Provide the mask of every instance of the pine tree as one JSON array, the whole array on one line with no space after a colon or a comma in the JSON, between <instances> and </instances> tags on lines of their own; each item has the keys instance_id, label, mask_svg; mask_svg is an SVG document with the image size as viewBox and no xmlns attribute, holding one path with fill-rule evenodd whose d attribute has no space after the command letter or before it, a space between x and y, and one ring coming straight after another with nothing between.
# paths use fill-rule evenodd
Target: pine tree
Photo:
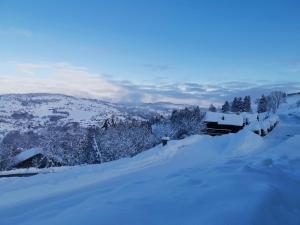
<instances>
[{"instance_id":1,"label":"pine tree","mask_svg":"<svg viewBox=\"0 0 300 225\"><path fill-rule=\"evenodd\" d=\"M209 111L214 112L218 111L217 110L216 108L212 103L209 107Z\"/></svg>"},{"instance_id":2,"label":"pine tree","mask_svg":"<svg viewBox=\"0 0 300 225\"><path fill-rule=\"evenodd\" d=\"M239 112L239 107L240 109L239 105L239 101L237 97L235 97L232 103L231 107L231 111L234 112Z\"/></svg>"},{"instance_id":3,"label":"pine tree","mask_svg":"<svg viewBox=\"0 0 300 225\"><path fill-rule=\"evenodd\" d=\"M243 102L242 98L240 97L236 98L238 97L235 97L232 103L231 110L233 112L239 113L237 112L243 112L244 103Z\"/></svg>"},{"instance_id":4,"label":"pine tree","mask_svg":"<svg viewBox=\"0 0 300 225\"><path fill-rule=\"evenodd\" d=\"M263 94L259 100L257 108L257 112L260 113L266 112L268 108L268 103L267 99Z\"/></svg>"},{"instance_id":5,"label":"pine tree","mask_svg":"<svg viewBox=\"0 0 300 225\"><path fill-rule=\"evenodd\" d=\"M84 150L86 159L85 160L90 163L103 163L101 151L96 140L97 130L97 128L92 126L92 127L87 128L87 132L85 138L85 143Z\"/></svg>"},{"instance_id":6,"label":"pine tree","mask_svg":"<svg viewBox=\"0 0 300 225\"><path fill-rule=\"evenodd\" d=\"M222 112L225 113L229 112L230 110L230 105L228 101L225 101L224 105L222 107Z\"/></svg>"},{"instance_id":7,"label":"pine tree","mask_svg":"<svg viewBox=\"0 0 300 225\"><path fill-rule=\"evenodd\" d=\"M252 111L251 106L251 97L250 96L246 96L244 97L243 106L243 112L251 112Z\"/></svg>"},{"instance_id":8,"label":"pine tree","mask_svg":"<svg viewBox=\"0 0 300 225\"><path fill-rule=\"evenodd\" d=\"M237 106L238 112L243 112L243 105L244 105L243 101L241 97L240 97L238 98L237 99Z\"/></svg>"}]
</instances>

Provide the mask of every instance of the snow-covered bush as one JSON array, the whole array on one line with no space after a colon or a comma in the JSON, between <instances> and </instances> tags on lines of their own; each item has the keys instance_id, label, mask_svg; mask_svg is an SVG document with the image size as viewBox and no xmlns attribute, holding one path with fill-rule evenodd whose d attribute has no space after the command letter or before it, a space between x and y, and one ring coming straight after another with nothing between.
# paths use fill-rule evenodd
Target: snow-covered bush
<instances>
[{"instance_id":1,"label":"snow-covered bush","mask_svg":"<svg viewBox=\"0 0 300 225\"><path fill-rule=\"evenodd\" d=\"M133 121L129 122L122 122L106 129L102 129L98 130L95 137L97 145L101 153L102 161L109 161L117 159L124 157L128 157L133 156L144 150L148 149L160 143L160 139L152 133L151 124L146 122Z\"/></svg>"},{"instance_id":2,"label":"snow-covered bush","mask_svg":"<svg viewBox=\"0 0 300 225\"><path fill-rule=\"evenodd\" d=\"M75 123L71 123L61 127L57 126L51 127L51 126L44 130L41 134L39 146L43 149L44 153L48 160L49 166L55 165L58 163L62 165L75 165L85 163L87 163L85 159L85 155L83 151L85 134L86 134L86 129L80 127Z\"/></svg>"},{"instance_id":3,"label":"snow-covered bush","mask_svg":"<svg viewBox=\"0 0 300 225\"><path fill-rule=\"evenodd\" d=\"M11 168L14 164L14 155L16 154L13 149L8 146L0 145L0 171L3 170L7 170Z\"/></svg>"},{"instance_id":4,"label":"snow-covered bush","mask_svg":"<svg viewBox=\"0 0 300 225\"><path fill-rule=\"evenodd\" d=\"M172 114L170 119L172 130L172 135L169 135L176 139L184 137L186 135L199 134L203 128L204 125L202 120L203 120L205 114L200 111L199 107L194 107L196 108L187 108L180 110L174 110Z\"/></svg>"},{"instance_id":5,"label":"snow-covered bush","mask_svg":"<svg viewBox=\"0 0 300 225\"><path fill-rule=\"evenodd\" d=\"M275 92L271 92L267 97L267 105L268 111L272 111L274 113L276 112L280 105L280 104L285 102L286 100L286 94L284 92L278 91L273 91Z\"/></svg>"}]
</instances>

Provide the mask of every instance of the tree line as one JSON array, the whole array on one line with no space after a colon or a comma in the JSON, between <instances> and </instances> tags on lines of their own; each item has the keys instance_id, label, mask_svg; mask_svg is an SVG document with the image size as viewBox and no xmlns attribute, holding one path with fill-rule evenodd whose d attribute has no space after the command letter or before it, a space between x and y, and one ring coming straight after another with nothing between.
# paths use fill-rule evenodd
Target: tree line
<instances>
[{"instance_id":1,"label":"tree line","mask_svg":"<svg viewBox=\"0 0 300 225\"><path fill-rule=\"evenodd\" d=\"M172 114L168 117L158 116L142 121L131 118L127 118L123 120L118 120L113 117L104 121L97 126L83 127L78 123L72 122L64 125L52 124L45 128L38 130L32 130L27 132L13 131L7 133L2 140L0 144L0 170L4 170L11 169L15 164L15 156L23 150L34 148L41 148L44 156L47 160L47 167L56 166L70 166L84 164L104 163L126 157L131 157L141 152L151 148L161 143L161 138L166 135L172 139L178 139L193 134L201 133L202 121L204 113L200 111L199 107L191 107L189 108L179 109L173 110Z\"/></svg>"},{"instance_id":2,"label":"tree line","mask_svg":"<svg viewBox=\"0 0 300 225\"><path fill-rule=\"evenodd\" d=\"M244 98L240 97L235 97L232 102L227 101L222 105L221 110L224 113L233 112L237 113L244 112L252 112L251 103L251 97L249 96L245 96ZM212 103L209 107L209 111L213 112L217 112L217 109Z\"/></svg>"},{"instance_id":3,"label":"tree line","mask_svg":"<svg viewBox=\"0 0 300 225\"><path fill-rule=\"evenodd\" d=\"M286 100L286 93L279 91L274 91L267 95L263 95L254 102L257 104L257 113L271 112L275 113L279 107L282 102L283 104ZM232 102L226 101L225 102L222 106L220 110L220 111L224 113L233 112L235 113L248 112L250 113L253 112L252 108L251 97L249 96L245 96L244 98L240 97L235 97ZM212 103L209 107L209 111L213 112L217 112L218 110Z\"/></svg>"},{"instance_id":4,"label":"tree line","mask_svg":"<svg viewBox=\"0 0 300 225\"><path fill-rule=\"evenodd\" d=\"M113 117L104 121L100 124L96 126L82 127L79 123L73 122L63 125L54 123L45 128L26 132L14 131L8 132L2 139L0 145L0 170L13 168L15 156L23 150L38 147L42 149L45 156L48 160L48 166L62 165L67 166L85 164L102 163L126 157L131 157L141 152L160 144L162 137L166 136L172 139L180 139L192 134L201 134L204 127L203 119L206 114L198 107L189 107L182 109L174 109L169 117L158 116L142 121L131 118L119 120ZM282 92L273 92L268 95L263 95L254 103L257 103L257 112L260 113L271 111L275 112L281 103L285 102L286 94ZM243 98L239 97L234 98L232 102L226 101L220 110L225 113L230 112L240 113L241 112L252 112L250 95ZM209 108L210 111L218 111L212 104Z\"/></svg>"}]
</instances>

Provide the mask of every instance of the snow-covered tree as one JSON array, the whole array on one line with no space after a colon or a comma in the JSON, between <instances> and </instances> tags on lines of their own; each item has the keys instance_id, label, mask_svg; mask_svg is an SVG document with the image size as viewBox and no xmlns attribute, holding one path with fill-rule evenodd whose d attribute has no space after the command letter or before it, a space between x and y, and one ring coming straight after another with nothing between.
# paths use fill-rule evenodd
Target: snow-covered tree
<instances>
[{"instance_id":1,"label":"snow-covered tree","mask_svg":"<svg viewBox=\"0 0 300 225\"><path fill-rule=\"evenodd\" d=\"M268 102L267 97L264 96L266 95L262 95L258 102L257 111L259 113L267 112L268 108Z\"/></svg>"},{"instance_id":2,"label":"snow-covered tree","mask_svg":"<svg viewBox=\"0 0 300 225\"><path fill-rule=\"evenodd\" d=\"M235 97L232 103L231 110L233 112L242 112L243 110L243 101L241 97Z\"/></svg>"},{"instance_id":3,"label":"snow-covered tree","mask_svg":"<svg viewBox=\"0 0 300 225\"><path fill-rule=\"evenodd\" d=\"M58 126L51 126L41 132L41 139L40 143L38 147L42 147L44 154L48 160L48 166L53 166L58 164L61 165L76 165L84 163L89 163L86 158L84 150L84 143L85 145L84 138L86 133L86 129L82 128L76 123L70 123L62 127Z\"/></svg>"},{"instance_id":4,"label":"snow-covered tree","mask_svg":"<svg viewBox=\"0 0 300 225\"><path fill-rule=\"evenodd\" d=\"M251 97L250 96L246 96L244 97L243 106L243 112L251 112L252 111L251 106Z\"/></svg>"},{"instance_id":5,"label":"snow-covered tree","mask_svg":"<svg viewBox=\"0 0 300 225\"><path fill-rule=\"evenodd\" d=\"M194 107L196 108L187 108L180 110L174 110L171 116L170 120L172 127L172 137L176 139L184 137L186 135L202 133L201 132L203 125L202 121L205 114L200 111L199 107Z\"/></svg>"},{"instance_id":6,"label":"snow-covered tree","mask_svg":"<svg viewBox=\"0 0 300 225\"><path fill-rule=\"evenodd\" d=\"M14 149L13 149L9 146L1 144L0 147L0 171L2 170L6 170L11 169L11 168L14 164L14 158L15 154Z\"/></svg>"},{"instance_id":7,"label":"snow-covered tree","mask_svg":"<svg viewBox=\"0 0 300 225\"><path fill-rule=\"evenodd\" d=\"M98 135L102 135L100 133L100 129L94 126L90 126L92 127L87 128L86 134L84 136L83 142L84 148L83 152L84 156L83 162L84 161L87 163L102 163L103 161L102 152L101 154L101 149L98 144L96 140L96 136ZM107 127L102 127L102 129L106 130L108 129L108 125Z\"/></svg>"},{"instance_id":8,"label":"snow-covered tree","mask_svg":"<svg viewBox=\"0 0 300 225\"><path fill-rule=\"evenodd\" d=\"M224 105L222 105L222 112L225 113L229 112L230 110L230 105L228 101L225 101Z\"/></svg>"},{"instance_id":9,"label":"snow-covered tree","mask_svg":"<svg viewBox=\"0 0 300 225\"><path fill-rule=\"evenodd\" d=\"M276 112L280 105L280 104L285 102L286 100L286 94L284 92L278 91L272 91L267 97L267 103L268 111L272 111L274 113Z\"/></svg>"},{"instance_id":10,"label":"snow-covered tree","mask_svg":"<svg viewBox=\"0 0 300 225\"><path fill-rule=\"evenodd\" d=\"M217 110L217 108L212 104L210 105L208 110L211 112L216 112Z\"/></svg>"},{"instance_id":11,"label":"snow-covered tree","mask_svg":"<svg viewBox=\"0 0 300 225\"><path fill-rule=\"evenodd\" d=\"M129 157L134 155L144 150L152 147L159 143L159 139L152 133L151 126L148 122L130 121L125 121L117 124L105 130L102 130L97 134L96 139L97 144L101 150L101 153L103 162L118 159L124 157Z\"/></svg>"}]
</instances>

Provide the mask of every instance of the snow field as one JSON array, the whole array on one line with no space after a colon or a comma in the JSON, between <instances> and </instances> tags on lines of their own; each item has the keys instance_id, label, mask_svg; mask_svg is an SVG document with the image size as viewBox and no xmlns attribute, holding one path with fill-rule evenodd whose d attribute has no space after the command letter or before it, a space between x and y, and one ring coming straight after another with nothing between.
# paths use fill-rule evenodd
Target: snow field
<instances>
[{"instance_id":1,"label":"snow field","mask_svg":"<svg viewBox=\"0 0 300 225\"><path fill-rule=\"evenodd\" d=\"M83 224L96 225L102 224L109 225L128 224L163 225L167 224L182 225L207 224L211 225L226 224L248 225L259 224L288 224L295 225L300 224L300 122L298 111L288 103L282 107L279 115L280 123L267 137L261 137L246 129L238 133L214 137L203 135L195 135L179 141L170 141L167 146L163 147L161 145L133 157L99 165L92 165L58 169L54 172L25 178L0 178L0 225L20 224L29 225L55 225L66 224L79 225Z\"/></svg>"}]
</instances>

